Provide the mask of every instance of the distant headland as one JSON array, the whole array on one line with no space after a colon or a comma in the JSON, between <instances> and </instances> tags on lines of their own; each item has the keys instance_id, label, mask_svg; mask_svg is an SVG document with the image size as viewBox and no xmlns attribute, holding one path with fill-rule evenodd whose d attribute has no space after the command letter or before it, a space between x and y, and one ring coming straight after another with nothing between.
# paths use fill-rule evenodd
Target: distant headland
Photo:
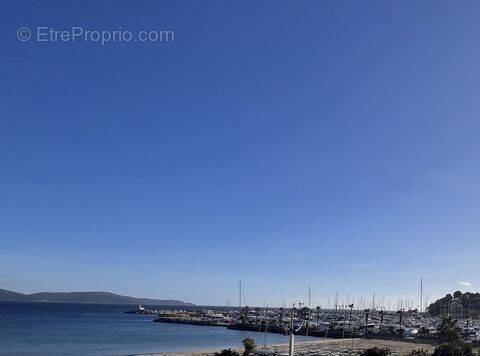
<instances>
[{"instance_id":1,"label":"distant headland","mask_svg":"<svg viewBox=\"0 0 480 356\"><path fill-rule=\"evenodd\" d=\"M107 292L45 292L26 294L0 289L0 301L17 302L41 302L64 303L79 303L102 304L119 304L132 305L139 304L163 306L193 306L194 304L188 303L178 300L164 300L132 297L115 294Z\"/></svg>"}]
</instances>

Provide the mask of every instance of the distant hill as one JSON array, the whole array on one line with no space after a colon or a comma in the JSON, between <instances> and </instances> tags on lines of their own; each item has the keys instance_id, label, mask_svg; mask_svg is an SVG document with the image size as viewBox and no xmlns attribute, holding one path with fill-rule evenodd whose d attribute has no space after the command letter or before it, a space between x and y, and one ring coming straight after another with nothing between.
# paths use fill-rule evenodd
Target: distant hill
<instances>
[{"instance_id":1,"label":"distant hill","mask_svg":"<svg viewBox=\"0 0 480 356\"><path fill-rule=\"evenodd\" d=\"M104 304L120 304L135 305L139 304L165 306L182 306L195 305L178 300L164 300L141 298L132 297L115 294L107 292L62 292L58 293L48 292L35 293L31 294L26 294L0 289L0 301L27 302L46 302L69 303L81 303Z\"/></svg>"}]
</instances>

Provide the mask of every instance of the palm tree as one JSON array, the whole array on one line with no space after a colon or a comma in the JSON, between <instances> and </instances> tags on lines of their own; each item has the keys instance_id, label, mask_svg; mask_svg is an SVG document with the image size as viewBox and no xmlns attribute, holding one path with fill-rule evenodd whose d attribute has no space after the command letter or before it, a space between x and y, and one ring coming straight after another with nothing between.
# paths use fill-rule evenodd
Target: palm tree
<instances>
[{"instance_id":1,"label":"palm tree","mask_svg":"<svg viewBox=\"0 0 480 356\"><path fill-rule=\"evenodd\" d=\"M457 320L453 318L450 314L443 316L437 330L440 337L442 339L446 342L455 342L460 340L461 334L461 328L457 324Z\"/></svg>"},{"instance_id":2,"label":"palm tree","mask_svg":"<svg viewBox=\"0 0 480 356\"><path fill-rule=\"evenodd\" d=\"M243 356L247 356L251 354L254 351L255 347L255 342L252 338L248 337L243 340L244 349L245 349Z\"/></svg>"},{"instance_id":3,"label":"palm tree","mask_svg":"<svg viewBox=\"0 0 480 356\"><path fill-rule=\"evenodd\" d=\"M284 308L282 307L280 308L279 309L279 325L282 326L283 326L283 320Z\"/></svg>"},{"instance_id":4,"label":"palm tree","mask_svg":"<svg viewBox=\"0 0 480 356\"><path fill-rule=\"evenodd\" d=\"M365 337L368 333L368 321L370 309L366 309L364 310L365 314Z\"/></svg>"},{"instance_id":5,"label":"palm tree","mask_svg":"<svg viewBox=\"0 0 480 356\"><path fill-rule=\"evenodd\" d=\"M401 309L397 311L397 313L399 316L399 325L401 329L402 326L403 314L404 310L405 309Z\"/></svg>"}]
</instances>

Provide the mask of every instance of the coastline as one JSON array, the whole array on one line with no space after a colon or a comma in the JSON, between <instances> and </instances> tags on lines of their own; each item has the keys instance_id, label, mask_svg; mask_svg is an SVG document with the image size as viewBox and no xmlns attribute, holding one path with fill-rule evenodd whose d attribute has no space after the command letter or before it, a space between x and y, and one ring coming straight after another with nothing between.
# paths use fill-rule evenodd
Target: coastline
<instances>
[{"instance_id":1,"label":"coastline","mask_svg":"<svg viewBox=\"0 0 480 356\"><path fill-rule=\"evenodd\" d=\"M311 354L309 355L320 354L325 355L333 353L339 354L358 353L367 348L376 347L387 347L391 349L394 354L401 355L409 354L411 350L422 348L430 352L434 349L435 345L415 342L390 340L370 339L325 339L295 343L295 354ZM220 349L208 349L210 350L187 351L140 353L131 356L214 356L216 352L220 352ZM258 348L256 354L272 354L276 351L282 354L286 353L288 348L288 344L269 344L266 349L262 348ZM240 355L243 351L243 348L234 348Z\"/></svg>"}]
</instances>

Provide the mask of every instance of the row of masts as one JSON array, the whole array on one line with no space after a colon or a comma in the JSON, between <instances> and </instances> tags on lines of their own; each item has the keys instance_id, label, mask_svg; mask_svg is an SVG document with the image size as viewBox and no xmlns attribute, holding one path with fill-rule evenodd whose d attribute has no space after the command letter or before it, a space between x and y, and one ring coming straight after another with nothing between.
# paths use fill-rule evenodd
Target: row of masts
<instances>
[{"instance_id":1,"label":"row of masts","mask_svg":"<svg viewBox=\"0 0 480 356\"><path fill-rule=\"evenodd\" d=\"M339 299L339 293L337 292L333 300L333 306L331 303L331 298L329 297L325 308L329 310L340 310L347 309L351 304L355 305L355 310L365 310L365 309L394 311L399 310L412 310L416 309L420 312L426 311L429 299L428 293L424 299L423 278L420 278L420 289L419 304L416 304L415 299L403 298L398 298L395 302L385 300L385 296L383 294L377 301L376 296L376 292L374 291L371 299L361 297L357 298L351 297L347 294L346 299ZM242 280L238 280L238 307L241 308L246 306L244 292L242 284ZM312 296L310 284L307 284L307 295L306 297L307 303L300 302L300 303L309 307L307 308L312 308ZM287 303L283 299L282 302L277 301L276 307L286 307ZM229 308L231 306L230 299L227 299L226 304ZM262 307L266 306L265 299ZM322 308L321 305L316 308ZM275 304L271 303L272 307Z\"/></svg>"}]
</instances>

